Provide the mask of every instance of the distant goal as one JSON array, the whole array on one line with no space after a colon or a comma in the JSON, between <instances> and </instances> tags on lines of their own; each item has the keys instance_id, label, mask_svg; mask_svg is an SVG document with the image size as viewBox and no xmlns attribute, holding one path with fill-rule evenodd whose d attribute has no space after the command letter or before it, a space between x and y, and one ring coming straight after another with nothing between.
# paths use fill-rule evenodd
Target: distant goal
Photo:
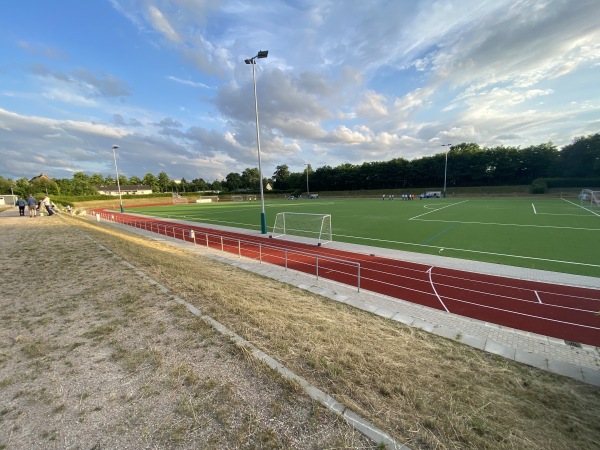
<instances>
[{"instance_id":1,"label":"distant goal","mask_svg":"<svg viewBox=\"0 0 600 450\"><path fill-rule=\"evenodd\" d=\"M317 245L325 244L332 241L332 226L331 215L327 214L317 214L290 212L281 212L276 215L272 233L270 237L275 238L283 236L297 236L309 238L317 241Z\"/></svg>"},{"instance_id":2,"label":"distant goal","mask_svg":"<svg viewBox=\"0 0 600 450\"><path fill-rule=\"evenodd\" d=\"M580 201L580 205L588 208L595 209L595 210L600 209L600 190L583 189L579 196Z\"/></svg>"},{"instance_id":3,"label":"distant goal","mask_svg":"<svg viewBox=\"0 0 600 450\"><path fill-rule=\"evenodd\" d=\"M196 203L206 203L219 202L219 197L217 196L203 196L195 200Z\"/></svg>"}]
</instances>

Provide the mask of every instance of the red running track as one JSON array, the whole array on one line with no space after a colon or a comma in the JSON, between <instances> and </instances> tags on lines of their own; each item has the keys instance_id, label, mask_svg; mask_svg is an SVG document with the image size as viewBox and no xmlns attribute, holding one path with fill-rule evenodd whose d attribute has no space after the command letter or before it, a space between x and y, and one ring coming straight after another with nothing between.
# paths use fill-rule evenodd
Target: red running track
<instances>
[{"instance_id":1,"label":"red running track","mask_svg":"<svg viewBox=\"0 0 600 450\"><path fill-rule=\"evenodd\" d=\"M513 328L584 344L600 346L600 290L509 278L431 266L387 258L280 240L268 240L263 237L231 232L196 226L115 213L106 213L102 210L89 213L101 213L115 221L180 239L271 263L354 286L389 296L459 315ZM194 239L188 234L191 229L196 233Z\"/></svg>"}]
</instances>

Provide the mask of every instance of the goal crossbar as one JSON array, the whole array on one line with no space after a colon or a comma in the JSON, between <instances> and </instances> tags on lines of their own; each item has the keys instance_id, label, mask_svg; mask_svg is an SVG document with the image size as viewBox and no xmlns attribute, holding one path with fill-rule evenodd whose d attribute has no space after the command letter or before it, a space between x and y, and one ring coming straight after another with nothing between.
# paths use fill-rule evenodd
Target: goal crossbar
<instances>
[{"instance_id":1,"label":"goal crossbar","mask_svg":"<svg viewBox=\"0 0 600 450\"><path fill-rule=\"evenodd\" d=\"M332 237L331 214L321 214L290 212L279 212L276 216L271 237L291 236L299 236L317 240L318 245L324 244L332 241Z\"/></svg>"}]
</instances>

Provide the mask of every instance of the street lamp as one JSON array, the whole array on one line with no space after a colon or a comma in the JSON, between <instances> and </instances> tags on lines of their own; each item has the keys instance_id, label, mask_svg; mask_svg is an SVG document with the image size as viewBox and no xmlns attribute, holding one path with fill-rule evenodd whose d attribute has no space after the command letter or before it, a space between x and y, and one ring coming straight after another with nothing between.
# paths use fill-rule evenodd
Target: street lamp
<instances>
[{"instance_id":1,"label":"street lamp","mask_svg":"<svg viewBox=\"0 0 600 450\"><path fill-rule=\"evenodd\" d=\"M256 59L268 58L268 51L259 51L256 56L245 60L245 64L251 64L253 77L254 91L255 106L256 128L257 144L258 158L259 180L261 203L261 234L267 234L265 207L264 203L263 180L261 166L260 139L259 129L258 110L256 84L255 71Z\"/></svg>"},{"instance_id":2,"label":"street lamp","mask_svg":"<svg viewBox=\"0 0 600 450\"><path fill-rule=\"evenodd\" d=\"M306 174L307 192L307 198L310 198L309 183L309 170L310 164L304 164L306 167Z\"/></svg>"},{"instance_id":3,"label":"street lamp","mask_svg":"<svg viewBox=\"0 0 600 450\"><path fill-rule=\"evenodd\" d=\"M444 177L444 181L443 198L446 198L446 189L447 173L448 153L451 149L452 144L443 144L440 146L448 148L447 149L445 155L445 164Z\"/></svg>"},{"instance_id":4,"label":"street lamp","mask_svg":"<svg viewBox=\"0 0 600 450\"><path fill-rule=\"evenodd\" d=\"M120 212L123 213L124 211L121 192L120 186L119 175L117 166L116 155L116 150L120 147L117 145L113 145L112 147L115 165L117 183L119 195L120 205Z\"/></svg>"}]
</instances>

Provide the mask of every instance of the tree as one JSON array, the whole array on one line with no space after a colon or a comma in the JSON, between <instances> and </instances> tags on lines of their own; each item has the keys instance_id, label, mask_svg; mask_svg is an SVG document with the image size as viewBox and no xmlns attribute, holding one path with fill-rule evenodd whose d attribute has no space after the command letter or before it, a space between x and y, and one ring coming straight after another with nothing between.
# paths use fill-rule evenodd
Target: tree
<instances>
[{"instance_id":1,"label":"tree","mask_svg":"<svg viewBox=\"0 0 600 450\"><path fill-rule=\"evenodd\" d=\"M519 184L529 184L534 180L538 178L546 178L552 176L560 156L557 148L551 143L547 143L528 147L519 151L520 160L521 166L519 170Z\"/></svg>"},{"instance_id":2,"label":"tree","mask_svg":"<svg viewBox=\"0 0 600 450\"><path fill-rule=\"evenodd\" d=\"M274 180L274 188L280 190L285 190L290 188L290 182L289 184L290 175L289 168L286 164L277 166L275 171L272 177Z\"/></svg>"},{"instance_id":3,"label":"tree","mask_svg":"<svg viewBox=\"0 0 600 450\"><path fill-rule=\"evenodd\" d=\"M159 173L157 180L157 182L160 192L167 192L167 191L169 187L170 181L169 177L166 172L163 171Z\"/></svg>"},{"instance_id":4,"label":"tree","mask_svg":"<svg viewBox=\"0 0 600 450\"><path fill-rule=\"evenodd\" d=\"M189 184L183 176L179 184L180 190L182 192L186 192L189 188Z\"/></svg>"},{"instance_id":5,"label":"tree","mask_svg":"<svg viewBox=\"0 0 600 450\"><path fill-rule=\"evenodd\" d=\"M94 187L103 186L105 183L104 177L100 174L93 174L90 178L90 182Z\"/></svg>"},{"instance_id":6,"label":"tree","mask_svg":"<svg viewBox=\"0 0 600 450\"><path fill-rule=\"evenodd\" d=\"M151 188L153 192L157 192L159 191L159 187L157 178L152 174L151 173L147 173L142 180L144 185L152 186L151 187Z\"/></svg>"},{"instance_id":7,"label":"tree","mask_svg":"<svg viewBox=\"0 0 600 450\"><path fill-rule=\"evenodd\" d=\"M219 192L223 190L223 182L216 180L212 182L214 183L208 185L209 190L211 190Z\"/></svg>"},{"instance_id":8,"label":"tree","mask_svg":"<svg viewBox=\"0 0 600 450\"><path fill-rule=\"evenodd\" d=\"M17 186L18 194L24 196L24 197L28 196L29 193L33 193L32 188L30 185L29 180L26 178L20 178L16 180L15 185Z\"/></svg>"},{"instance_id":9,"label":"tree","mask_svg":"<svg viewBox=\"0 0 600 450\"><path fill-rule=\"evenodd\" d=\"M10 194L11 192L11 188L15 191L16 186L14 182L10 179L6 179L6 178L0 176L0 194ZM23 195L25 194L21 193L15 192L15 195Z\"/></svg>"},{"instance_id":10,"label":"tree","mask_svg":"<svg viewBox=\"0 0 600 450\"><path fill-rule=\"evenodd\" d=\"M58 195L59 191L57 183L51 179L47 178L38 178L30 183L30 187L33 192L40 193L45 193Z\"/></svg>"},{"instance_id":11,"label":"tree","mask_svg":"<svg viewBox=\"0 0 600 450\"><path fill-rule=\"evenodd\" d=\"M208 184L202 179L193 179L191 183L196 191L201 191L208 190L209 188Z\"/></svg>"},{"instance_id":12,"label":"tree","mask_svg":"<svg viewBox=\"0 0 600 450\"><path fill-rule=\"evenodd\" d=\"M243 172L240 180L242 188L253 190L259 189L259 181L260 177L258 168L246 168Z\"/></svg>"},{"instance_id":13,"label":"tree","mask_svg":"<svg viewBox=\"0 0 600 450\"><path fill-rule=\"evenodd\" d=\"M565 146L561 149L560 154L562 169L562 176L567 177L576 177L583 178L600 176L600 132L586 137L581 137L574 139L573 143Z\"/></svg>"},{"instance_id":14,"label":"tree","mask_svg":"<svg viewBox=\"0 0 600 450\"><path fill-rule=\"evenodd\" d=\"M97 193L96 187L91 183L91 177L82 172L76 172L73 176L71 184L71 195L92 195Z\"/></svg>"},{"instance_id":15,"label":"tree","mask_svg":"<svg viewBox=\"0 0 600 450\"><path fill-rule=\"evenodd\" d=\"M230 192L234 192L238 190L241 186L241 175L233 172L227 175L223 186L226 190Z\"/></svg>"},{"instance_id":16,"label":"tree","mask_svg":"<svg viewBox=\"0 0 600 450\"><path fill-rule=\"evenodd\" d=\"M140 185L142 184L142 180L138 177L137 176L133 176L129 178L128 183L128 184L133 185Z\"/></svg>"}]
</instances>

